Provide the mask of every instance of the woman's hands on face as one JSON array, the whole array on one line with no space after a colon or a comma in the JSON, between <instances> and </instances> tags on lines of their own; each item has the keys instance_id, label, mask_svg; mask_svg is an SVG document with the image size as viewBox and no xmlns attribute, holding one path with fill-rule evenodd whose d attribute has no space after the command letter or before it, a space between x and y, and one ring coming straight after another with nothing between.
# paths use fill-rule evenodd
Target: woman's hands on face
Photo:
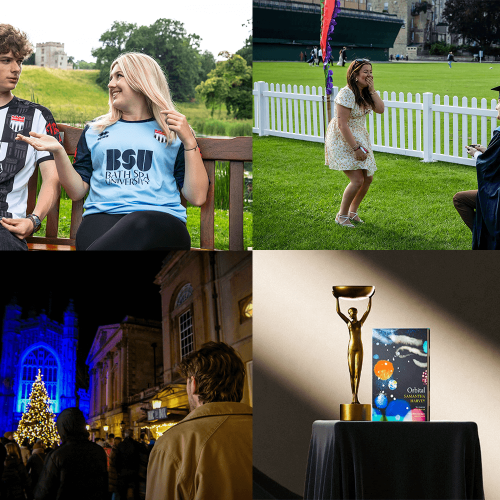
<instances>
[{"instance_id":1,"label":"woman's hands on face","mask_svg":"<svg viewBox=\"0 0 500 500\"><path fill-rule=\"evenodd\" d=\"M194 136L185 116L177 111L173 110L165 110L159 112L165 116L165 121L167 125L170 130L176 133L186 149L190 149L197 146L197 142Z\"/></svg>"},{"instance_id":2,"label":"woman's hands on face","mask_svg":"<svg viewBox=\"0 0 500 500\"><path fill-rule=\"evenodd\" d=\"M17 134L15 140L20 141L26 142L38 151L46 151L51 153L55 153L61 149L63 149L63 147L58 141L55 137L49 135L34 133L36 132L29 132L30 137L24 136L21 134Z\"/></svg>"},{"instance_id":3,"label":"woman's hands on face","mask_svg":"<svg viewBox=\"0 0 500 500\"><path fill-rule=\"evenodd\" d=\"M366 78L366 82L368 86L369 92L371 93L375 91L374 85L374 81L373 76L367 76Z\"/></svg>"}]
</instances>

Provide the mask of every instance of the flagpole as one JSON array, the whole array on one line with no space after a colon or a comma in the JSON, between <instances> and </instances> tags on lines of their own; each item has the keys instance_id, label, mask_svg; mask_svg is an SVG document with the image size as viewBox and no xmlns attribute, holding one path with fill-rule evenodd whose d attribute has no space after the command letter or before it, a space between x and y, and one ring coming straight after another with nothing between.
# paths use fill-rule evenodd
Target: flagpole
<instances>
[{"instance_id":1,"label":"flagpole","mask_svg":"<svg viewBox=\"0 0 500 500\"><path fill-rule=\"evenodd\" d=\"M331 118L331 96L333 85L332 77L334 72L330 69L331 48L330 43L336 23L335 19L340 11L340 0L321 0L321 21L320 46L322 51L324 75L325 75L325 88L326 98L323 94L323 103L326 103L326 111L325 115L326 119L325 129L325 165L327 165L327 157L326 134Z\"/></svg>"}]
</instances>

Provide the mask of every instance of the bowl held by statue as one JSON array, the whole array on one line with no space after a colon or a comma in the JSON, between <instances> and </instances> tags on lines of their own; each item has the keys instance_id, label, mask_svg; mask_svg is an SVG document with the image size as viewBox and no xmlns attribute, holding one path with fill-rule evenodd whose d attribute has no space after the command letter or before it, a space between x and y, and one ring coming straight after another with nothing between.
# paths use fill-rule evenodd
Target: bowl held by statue
<instances>
[{"instance_id":1,"label":"bowl held by statue","mask_svg":"<svg viewBox=\"0 0 500 500\"><path fill-rule=\"evenodd\" d=\"M357 299L370 298L375 292L375 286L333 286L333 295L338 298Z\"/></svg>"}]
</instances>

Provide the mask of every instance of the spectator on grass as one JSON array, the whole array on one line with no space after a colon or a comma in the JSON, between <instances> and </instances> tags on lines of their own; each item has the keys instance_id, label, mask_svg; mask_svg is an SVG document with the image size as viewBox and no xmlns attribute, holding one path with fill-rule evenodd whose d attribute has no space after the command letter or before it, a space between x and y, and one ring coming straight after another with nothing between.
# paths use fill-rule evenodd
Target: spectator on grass
<instances>
[{"instance_id":1,"label":"spectator on grass","mask_svg":"<svg viewBox=\"0 0 500 500\"><path fill-rule=\"evenodd\" d=\"M61 183L72 200L80 200L87 194L83 219L76 236L76 250L190 250L191 240L186 225L186 210L181 201L181 193L192 204L200 206L205 203L209 185L209 179L201 157L196 138L185 117L175 109L165 75L157 62L148 55L140 53L124 53L112 62L110 70L109 95L109 112L87 125L81 135L73 166L60 143L48 135L38 134L28 137L18 134L16 139L24 141L36 149L54 154Z\"/></svg>"},{"instance_id":2,"label":"spectator on grass","mask_svg":"<svg viewBox=\"0 0 500 500\"><path fill-rule=\"evenodd\" d=\"M475 158L478 183L478 190L460 192L454 195L453 202L457 210L467 226L471 229L473 236L472 249L500 249L500 127L497 127L487 148L479 144L466 147L467 153ZM497 112L497 119L500 119L500 93L496 108ZM500 92L500 86L491 89Z\"/></svg>"},{"instance_id":3,"label":"spectator on grass","mask_svg":"<svg viewBox=\"0 0 500 500\"><path fill-rule=\"evenodd\" d=\"M25 238L38 230L43 220L56 201L60 188L54 158L50 152L38 151L15 142L16 135L21 134L25 136L32 132L49 134L55 144L60 144L59 132L51 112L45 107L14 96L12 92L16 87L21 76L23 61L33 52L33 48L26 34L8 24L0 24L0 105L4 117L1 122L2 150L0 169L0 250L14 250L25 251L29 249ZM37 164L40 169L42 183L33 213L26 215L28 182L34 171Z\"/></svg>"},{"instance_id":4,"label":"spectator on grass","mask_svg":"<svg viewBox=\"0 0 500 500\"><path fill-rule=\"evenodd\" d=\"M350 64L347 73L347 86L341 89L335 99L335 115L328 126L325 143L327 161L330 169L343 171L350 181L343 194L341 205L334 222L345 227L354 227L353 222L359 223L363 222L358 215L358 209L370 186L376 167L374 155L371 149L369 136L366 127L366 114L373 110L377 113L383 113L385 105L375 90L371 62L366 59L357 59Z\"/></svg>"},{"instance_id":5,"label":"spectator on grass","mask_svg":"<svg viewBox=\"0 0 500 500\"><path fill-rule=\"evenodd\" d=\"M342 57L342 66L345 66L345 64L347 60L347 50L345 46L342 49L341 53Z\"/></svg>"},{"instance_id":6,"label":"spectator on grass","mask_svg":"<svg viewBox=\"0 0 500 500\"><path fill-rule=\"evenodd\" d=\"M454 57L452 51L450 51L447 57L448 64L450 69L452 68L452 62L454 62Z\"/></svg>"}]
</instances>

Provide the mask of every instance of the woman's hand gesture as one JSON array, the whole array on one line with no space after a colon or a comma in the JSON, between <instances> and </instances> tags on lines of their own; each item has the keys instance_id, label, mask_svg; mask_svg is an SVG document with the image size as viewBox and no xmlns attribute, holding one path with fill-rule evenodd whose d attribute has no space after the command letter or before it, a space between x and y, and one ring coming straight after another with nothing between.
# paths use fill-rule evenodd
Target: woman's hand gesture
<instances>
[{"instance_id":1,"label":"woman's hand gesture","mask_svg":"<svg viewBox=\"0 0 500 500\"><path fill-rule=\"evenodd\" d=\"M41 134L33 132L29 132L30 137L24 136L21 134L17 134L15 140L26 142L38 151L46 151L51 153L55 153L63 147L58 141L55 137L49 135Z\"/></svg>"},{"instance_id":2,"label":"woman's hand gesture","mask_svg":"<svg viewBox=\"0 0 500 500\"><path fill-rule=\"evenodd\" d=\"M362 151L361 148L358 148L355 152L354 151L356 160L361 161L365 161L367 157L367 154Z\"/></svg>"},{"instance_id":3,"label":"woman's hand gesture","mask_svg":"<svg viewBox=\"0 0 500 500\"><path fill-rule=\"evenodd\" d=\"M164 110L159 112L165 115L165 120L167 125L170 130L176 133L186 149L190 149L197 146L197 142L189 125L185 116L182 114L174 110Z\"/></svg>"},{"instance_id":4,"label":"woman's hand gesture","mask_svg":"<svg viewBox=\"0 0 500 500\"><path fill-rule=\"evenodd\" d=\"M372 75L366 77L366 82L368 86L369 92L371 93L375 92L374 82L373 77Z\"/></svg>"}]
</instances>

